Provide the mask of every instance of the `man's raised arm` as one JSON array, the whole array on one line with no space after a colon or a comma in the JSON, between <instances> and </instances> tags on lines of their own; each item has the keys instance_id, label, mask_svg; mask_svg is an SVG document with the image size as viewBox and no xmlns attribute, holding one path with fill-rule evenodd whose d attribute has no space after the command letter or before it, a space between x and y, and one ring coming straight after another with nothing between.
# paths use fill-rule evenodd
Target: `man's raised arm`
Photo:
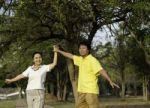
<instances>
[{"instance_id":1,"label":"man's raised arm","mask_svg":"<svg viewBox=\"0 0 150 108\"><path fill-rule=\"evenodd\" d=\"M57 47L53 50L56 52L57 52L70 59L73 59L73 54L60 50L59 47Z\"/></svg>"}]
</instances>

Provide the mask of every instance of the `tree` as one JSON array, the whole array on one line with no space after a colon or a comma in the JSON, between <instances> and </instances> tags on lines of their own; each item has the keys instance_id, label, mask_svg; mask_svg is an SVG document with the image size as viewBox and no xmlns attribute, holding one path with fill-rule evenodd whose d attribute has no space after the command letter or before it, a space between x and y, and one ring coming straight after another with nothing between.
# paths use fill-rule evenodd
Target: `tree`
<instances>
[{"instance_id":1,"label":"tree","mask_svg":"<svg viewBox=\"0 0 150 108\"><path fill-rule=\"evenodd\" d=\"M141 4L139 3L144 3L145 1L136 0L136 1L131 0L125 1L111 0L113 1L101 0L74 0L76 1L68 0L54 0L56 1L44 0L39 1L35 0L11 0L11 2L3 2L2 9L4 9L3 13L10 13L8 14L4 14L0 15L2 17L0 27L1 28L0 33L1 38L7 37L7 40L4 39L0 40L1 44L0 55L2 57L6 51L10 49L11 44L19 39L21 43L27 43L23 49L25 53L32 45L44 42L50 39L65 39L65 46L64 50L77 54L78 44L81 40L86 39L91 43L92 43L93 38L98 29L105 25L111 24L117 22L124 21L130 12L134 12L133 8ZM67 59L69 74L74 93L75 99L76 100L77 94L76 89L77 79L74 73L74 67L73 62Z\"/></svg>"}]
</instances>

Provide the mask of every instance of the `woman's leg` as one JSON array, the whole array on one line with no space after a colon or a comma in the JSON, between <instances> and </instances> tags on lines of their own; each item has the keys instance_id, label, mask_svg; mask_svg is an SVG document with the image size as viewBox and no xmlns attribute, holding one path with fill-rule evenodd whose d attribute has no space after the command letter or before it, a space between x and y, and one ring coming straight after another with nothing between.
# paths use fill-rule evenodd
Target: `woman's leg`
<instances>
[{"instance_id":1,"label":"woman's leg","mask_svg":"<svg viewBox=\"0 0 150 108\"><path fill-rule=\"evenodd\" d=\"M28 108L33 108L33 103L34 97L32 96L32 92L28 91L26 93L27 100L27 104Z\"/></svg>"},{"instance_id":2,"label":"woman's leg","mask_svg":"<svg viewBox=\"0 0 150 108\"><path fill-rule=\"evenodd\" d=\"M44 102L45 98L45 91L43 90L36 90L36 94L35 99L33 103L33 108L44 108L44 104L45 100Z\"/></svg>"}]
</instances>

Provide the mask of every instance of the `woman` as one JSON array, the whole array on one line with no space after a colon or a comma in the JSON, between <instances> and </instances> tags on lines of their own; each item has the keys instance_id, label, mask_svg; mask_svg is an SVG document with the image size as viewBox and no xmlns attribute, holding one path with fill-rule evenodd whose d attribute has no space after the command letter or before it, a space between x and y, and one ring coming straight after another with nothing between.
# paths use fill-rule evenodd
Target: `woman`
<instances>
[{"instance_id":1,"label":"woman","mask_svg":"<svg viewBox=\"0 0 150 108\"><path fill-rule=\"evenodd\" d=\"M34 64L33 65L28 67L23 73L19 75L14 78L10 79L6 79L5 82L8 84L19 80L23 78L28 77L28 82L26 90L27 98L27 100L28 108L44 108L45 89L44 84L46 77L46 73L51 71L55 66L57 63L57 54L58 53L54 52L54 56L53 63L46 65L42 65L42 54L39 52L35 52L33 55L33 60ZM54 48L55 50L55 45Z\"/></svg>"}]
</instances>

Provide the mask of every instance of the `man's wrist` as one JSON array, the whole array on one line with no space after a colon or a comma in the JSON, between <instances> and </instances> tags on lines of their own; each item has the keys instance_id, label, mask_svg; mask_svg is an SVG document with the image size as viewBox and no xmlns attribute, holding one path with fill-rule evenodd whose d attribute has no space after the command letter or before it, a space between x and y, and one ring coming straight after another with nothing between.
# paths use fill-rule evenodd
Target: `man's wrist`
<instances>
[{"instance_id":1,"label":"man's wrist","mask_svg":"<svg viewBox=\"0 0 150 108\"><path fill-rule=\"evenodd\" d=\"M59 53L61 53L61 50L56 51Z\"/></svg>"},{"instance_id":2,"label":"man's wrist","mask_svg":"<svg viewBox=\"0 0 150 108\"><path fill-rule=\"evenodd\" d=\"M110 79L109 81L110 85L112 82Z\"/></svg>"}]
</instances>

